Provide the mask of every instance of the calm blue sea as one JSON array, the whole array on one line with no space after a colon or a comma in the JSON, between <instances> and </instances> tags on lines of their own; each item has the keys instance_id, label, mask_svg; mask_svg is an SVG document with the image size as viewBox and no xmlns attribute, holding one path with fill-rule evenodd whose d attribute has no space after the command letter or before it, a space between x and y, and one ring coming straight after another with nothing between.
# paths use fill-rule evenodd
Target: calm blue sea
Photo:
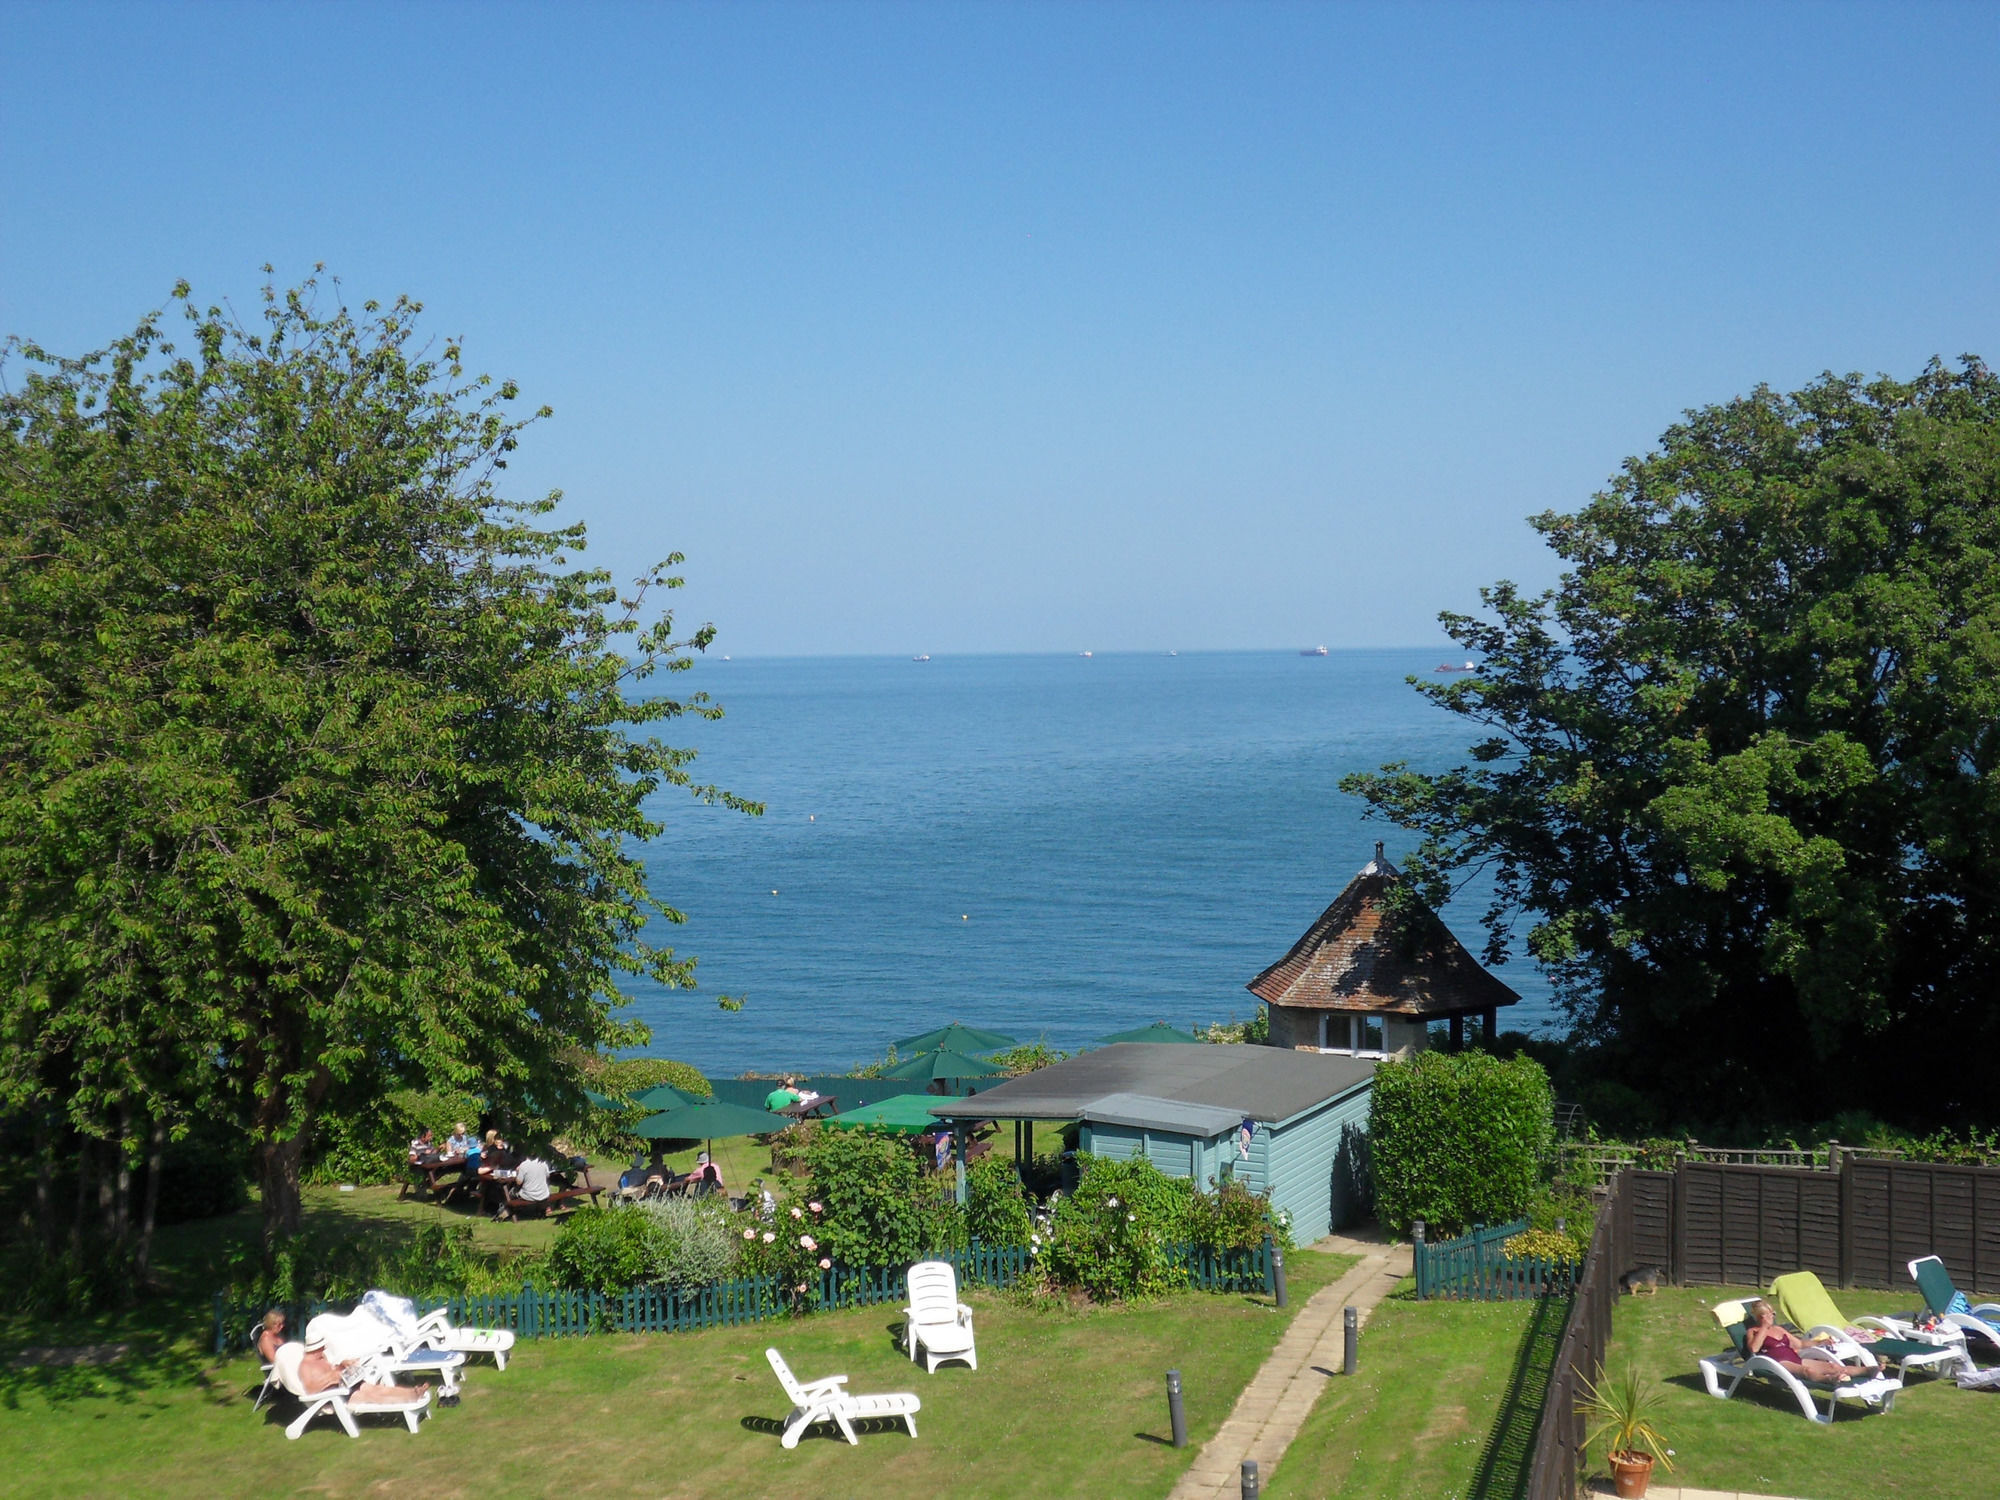
<instances>
[{"instance_id":1,"label":"calm blue sea","mask_svg":"<svg viewBox=\"0 0 2000 1500\"><path fill-rule=\"evenodd\" d=\"M1437 651L1000 657L708 659L672 686L707 690L727 711L721 722L673 726L666 738L700 748L695 776L768 804L761 819L662 795L652 807L668 828L645 854L654 890L689 916L669 940L699 958L697 991L636 987L637 1012L655 1032L649 1052L682 1058L719 1077L754 1068L836 1069L881 1056L890 1040L955 1019L1072 1049L1110 1032L1162 1019L1180 1027L1253 1014L1245 983L1293 942L1384 839L1392 856L1411 842L1336 789L1343 773L1399 759L1429 770L1461 762L1469 728L1425 704L1403 679L1440 663ZM1520 957L1502 975L1524 997L1502 1024L1530 1029L1553 1022L1546 981ZM1444 916L1476 953L1484 892L1472 889ZM738 1013L716 1006L722 993L745 997Z\"/></svg>"}]
</instances>

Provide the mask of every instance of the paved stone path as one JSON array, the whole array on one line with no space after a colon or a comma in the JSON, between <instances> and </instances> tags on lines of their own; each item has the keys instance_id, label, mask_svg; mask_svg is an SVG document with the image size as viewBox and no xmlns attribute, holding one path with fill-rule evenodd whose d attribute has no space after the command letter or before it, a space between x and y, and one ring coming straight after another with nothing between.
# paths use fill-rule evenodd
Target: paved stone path
<instances>
[{"instance_id":1,"label":"paved stone path","mask_svg":"<svg viewBox=\"0 0 2000 1500\"><path fill-rule=\"evenodd\" d=\"M1665 1487L1655 1482L1648 1486L1647 1500L1782 1500L1782 1497L1767 1496L1750 1492L1718 1491L1705 1489ZM1588 1491L1593 1495L1611 1496L1616 1493L1610 1480L1593 1480Z\"/></svg>"},{"instance_id":2,"label":"paved stone path","mask_svg":"<svg viewBox=\"0 0 2000 1500\"><path fill-rule=\"evenodd\" d=\"M1372 1308L1413 1270L1410 1246L1332 1237L1317 1244L1319 1250L1362 1255L1344 1277L1310 1297L1243 1393L1217 1435L1205 1444L1172 1492L1169 1500L1236 1500L1240 1495L1240 1464L1247 1459L1257 1460L1261 1483L1268 1484L1278 1462L1302 1426L1327 1380L1338 1375L1344 1355L1343 1307L1355 1306L1364 1329Z\"/></svg>"}]
</instances>

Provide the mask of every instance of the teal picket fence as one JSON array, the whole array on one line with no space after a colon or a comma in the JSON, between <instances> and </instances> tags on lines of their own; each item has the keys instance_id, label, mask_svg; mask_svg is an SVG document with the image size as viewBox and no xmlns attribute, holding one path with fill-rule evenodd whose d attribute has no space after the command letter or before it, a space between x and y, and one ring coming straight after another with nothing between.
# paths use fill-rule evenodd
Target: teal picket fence
<instances>
[{"instance_id":1,"label":"teal picket fence","mask_svg":"<svg viewBox=\"0 0 2000 1500\"><path fill-rule=\"evenodd\" d=\"M511 1330L519 1338L578 1336L599 1332L649 1333L687 1331L757 1322L794 1310L778 1278L758 1277L720 1281L691 1291L649 1285L611 1294L522 1287L519 1293L414 1299L421 1314L442 1308L452 1324ZM1207 1291L1269 1290L1271 1283L1270 1244L1248 1249L1218 1250L1192 1245L1174 1247L1168 1252L1187 1273L1190 1286ZM857 1307L898 1300L907 1295L906 1268L835 1268L821 1272L811 1305L823 1309ZM1004 1288L1030 1269L1034 1254L1028 1247L976 1245L933 1256L952 1263L961 1284ZM245 1303L218 1292L213 1299L213 1348L218 1355L250 1345L253 1327L272 1303ZM351 1312L355 1299L282 1304L293 1337L301 1336L307 1322L324 1311Z\"/></svg>"},{"instance_id":2,"label":"teal picket fence","mask_svg":"<svg viewBox=\"0 0 2000 1500\"><path fill-rule=\"evenodd\" d=\"M1505 1240L1531 1227L1524 1218L1498 1227L1475 1226L1466 1236L1435 1243L1419 1241L1412 1246L1418 1299L1519 1300L1550 1294L1567 1295L1574 1285L1579 1266L1570 1262L1538 1258L1510 1259L1503 1250Z\"/></svg>"}]
</instances>

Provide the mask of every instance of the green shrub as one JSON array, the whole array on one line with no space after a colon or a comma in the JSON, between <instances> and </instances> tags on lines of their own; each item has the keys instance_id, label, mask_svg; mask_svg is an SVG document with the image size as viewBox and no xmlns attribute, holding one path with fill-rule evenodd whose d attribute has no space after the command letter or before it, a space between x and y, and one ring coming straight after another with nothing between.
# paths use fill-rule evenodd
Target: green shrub
<instances>
[{"instance_id":1,"label":"green shrub","mask_svg":"<svg viewBox=\"0 0 2000 1500\"><path fill-rule=\"evenodd\" d=\"M1025 1193L1012 1161L990 1155L971 1163L967 1169L966 1229L970 1238L984 1245L1007 1246L1028 1244L1033 1225Z\"/></svg>"},{"instance_id":2,"label":"green shrub","mask_svg":"<svg viewBox=\"0 0 2000 1500\"><path fill-rule=\"evenodd\" d=\"M647 1267L643 1280L684 1290L696 1289L732 1276L742 1248L740 1233L725 1205L716 1199L694 1199L682 1197L648 1201L628 1210L650 1221L647 1227Z\"/></svg>"},{"instance_id":3,"label":"green shrub","mask_svg":"<svg viewBox=\"0 0 2000 1500\"><path fill-rule=\"evenodd\" d=\"M823 1206L822 1233L823 1252L839 1264L858 1267L902 1266L963 1241L964 1221L946 1195L923 1180L915 1154L907 1140L880 1132L836 1129L812 1131L802 1149L808 1166L806 1199Z\"/></svg>"},{"instance_id":4,"label":"green shrub","mask_svg":"<svg viewBox=\"0 0 2000 1500\"><path fill-rule=\"evenodd\" d=\"M1167 1248L1190 1240L1196 1192L1190 1179L1167 1177L1145 1159L1113 1160L1085 1153L1078 1158L1081 1175L1075 1192L1059 1200L1051 1224L1051 1239L1040 1261L1045 1273L1058 1283L1081 1288L1097 1301L1155 1297L1186 1283L1185 1270L1168 1259Z\"/></svg>"},{"instance_id":5,"label":"green shrub","mask_svg":"<svg viewBox=\"0 0 2000 1500\"><path fill-rule=\"evenodd\" d=\"M705 1098L712 1096L712 1085L692 1064L665 1058L640 1057L613 1061L609 1060L586 1067L585 1071L595 1091L612 1095L627 1095L664 1083L689 1094Z\"/></svg>"},{"instance_id":6,"label":"green shrub","mask_svg":"<svg viewBox=\"0 0 2000 1500\"><path fill-rule=\"evenodd\" d=\"M1537 1259L1548 1261L1579 1261L1582 1253L1575 1240L1567 1233L1559 1233L1551 1229L1537 1229L1531 1228L1509 1237L1502 1245L1503 1252L1510 1259L1522 1260Z\"/></svg>"},{"instance_id":7,"label":"green shrub","mask_svg":"<svg viewBox=\"0 0 2000 1500\"><path fill-rule=\"evenodd\" d=\"M430 1092L395 1090L364 1106L336 1111L321 1118L316 1145L303 1174L307 1182L376 1184L396 1181L407 1167L409 1142L425 1127L441 1142L449 1136L455 1123L463 1122L475 1132L481 1119L482 1103L476 1096L453 1092Z\"/></svg>"},{"instance_id":8,"label":"green shrub","mask_svg":"<svg viewBox=\"0 0 2000 1500\"><path fill-rule=\"evenodd\" d=\"M1196 1193L1190 1208L1188 1242L1214 1250L1257 1248L1268 1235L1282 1249L1292 1249L1289 1215L1273 1210L1268 1196L1255 1193L1234 1179L1224 1179L1213 1193Z\"/></svg>"},{"instance_id":9,"label":"green shrub","mask_svg":"<svg viewBox=\"0 0 2000 1500\"><path fill-rule=\"evenodd\" d=\"M653 1223L649 1216L628 1207L587 1207L576 1210L559 1230L549 1256L549 1271L557 1286L612 1294L646 1282L654 1262Z\"/></svg>"},{"instance_id":10,"label":"green shrub","mask_svg":"<svg viewBox=\"0 0 2000 1500\"><path fill-rule=\"evenodd\" d=\"M1373 1082L1369 1138L1378 1217L1398 1235L1420 1218L1439 1236L1458 1233L1475 1222L1498 1223L1520 1216L1536 1196L1552 1138L1553 1095L1543 1066L1526 1056L1503 1060L1477 1051L1454 1054L1424 1051L1409 1059L1378 1064Z\"/></svg>"}]
</instances>

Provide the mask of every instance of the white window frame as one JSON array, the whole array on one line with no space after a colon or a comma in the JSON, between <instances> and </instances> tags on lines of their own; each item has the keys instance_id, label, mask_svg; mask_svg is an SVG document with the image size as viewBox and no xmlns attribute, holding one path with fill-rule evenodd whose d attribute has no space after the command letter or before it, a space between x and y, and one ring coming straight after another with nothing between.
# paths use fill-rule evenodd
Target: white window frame
<instances>
[{"instance_id":1,"label":"white window frame","mask_svg":"<svg viewBox=\"0 0 2000 1500\"><path fill-rule=\"evenodd\" d=\"M1377 1059L1388 1057L1387 1040L1388 1017L1379 1013L1329 1012L1322 1011L1319 1020L1319 1050L1325 1053ZM1363 1026L1366 1021L1374 1021L1380 1029L1379 1041L1372 1047L1364 1046Z\"/></svg>"}]
</instances>

